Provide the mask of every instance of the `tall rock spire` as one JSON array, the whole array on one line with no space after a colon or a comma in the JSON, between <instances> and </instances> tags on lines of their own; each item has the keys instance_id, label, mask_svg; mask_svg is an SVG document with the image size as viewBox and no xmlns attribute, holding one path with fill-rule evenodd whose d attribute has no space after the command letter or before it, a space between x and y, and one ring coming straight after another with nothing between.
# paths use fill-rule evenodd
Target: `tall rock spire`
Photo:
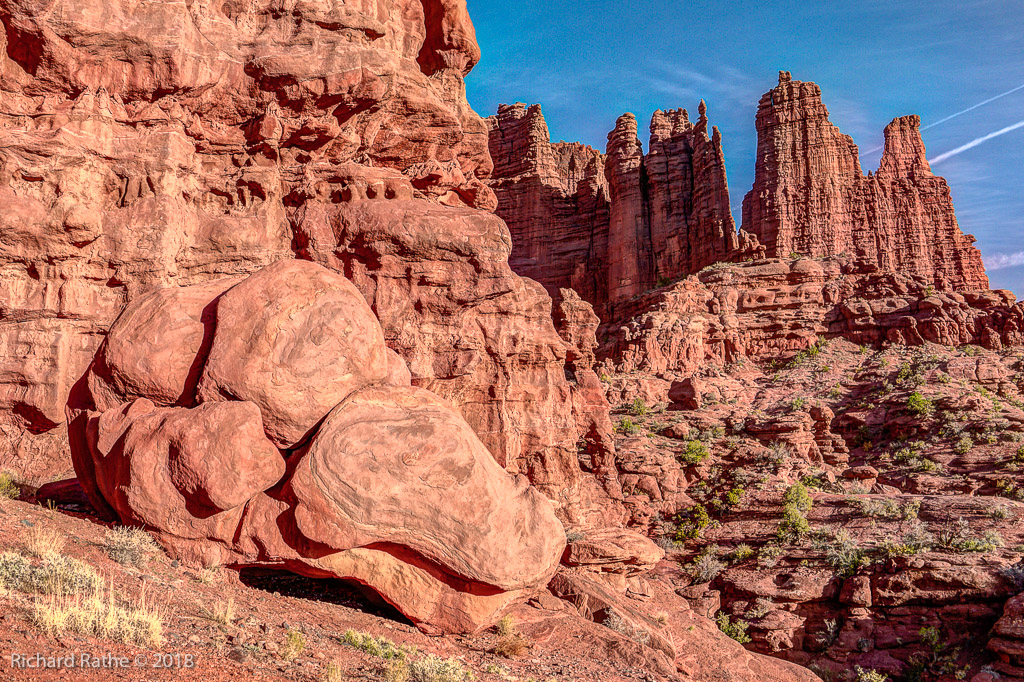
<instances>
[{"instance_id":1,"label":"tall rock spire","mask_svg":"<svg viewBox=\"0 0 1024 682\"><path fill-rule=\"evenodd\" d=\"M830 122L817 84L792 80L788 72L780 72L779 84L761 98L756 119L758 139L754 186L743 201L743 228L758 237L770 256L785 256L793 252L817 257L846 253L880 269L921 275L942 289L970 289L989 288L979 251L972 245L974 238L959 231L946 181L932 173L920 134L920 120L916 115L894 119L885 130L886 145L878 172L864 177L855 143Z\"/></svg>"}]
</instances>

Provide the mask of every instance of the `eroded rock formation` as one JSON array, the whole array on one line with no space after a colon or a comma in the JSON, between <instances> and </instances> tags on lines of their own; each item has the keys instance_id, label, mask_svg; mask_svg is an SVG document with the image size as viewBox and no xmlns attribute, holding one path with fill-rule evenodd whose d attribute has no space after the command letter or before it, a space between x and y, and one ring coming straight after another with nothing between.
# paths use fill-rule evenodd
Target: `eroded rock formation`
<instances>
[{"instance_id":1,"label":"eroded rock formation","mask_svg":"<svg viewBox=\"0 0 1024 682\"><path fill-rule=\"evenodd\" d=\"M916 346L926 343L954 346L976 344L993 349L1024 344L1024 306L1008 291L943 292L935 290L928 278L897 273L878 273L847 256L821 259L769 259L757 262L723 264L631 301L632 309L620 322L607 324L600 334L606 341L598 351L605 370L685 377L709 364L720 367L737 362L791 357L815 344L820 339L842 338L870 346L892 343Z\"/></svg>"},{"instance_id":2,"label":"eroded rock formation","mask_svg":"<svg viewBox=\"0 0 1024 682\"><path fill-rule=\"evenodd\" d=\"M519 273L540 281L556 299L560 288L573 288L605 318L615 304L719 261L757 255L757 242L745 233L738 233L731 215L720 132L715 127L709 134L705 104L701 101L698 122L691 123L685 110L656 111L651 121L649 152L644 155L634 115L622 115L609 135L606 155L576 143L553 143L539 106L512 105L500 107L497 115L488 119L494 171L489 184L498 196L497 213L508 223L513 239L512 267Z\"/></svg>"},{"instance_id":3,"label":"eroded rock formation","mask_svg":"<svg viewBox=\"0 0 1024 682\"><path fill-rule=\"evenodd\" d=\"M485 212L497 203L483 180L491 171L485 122L467 106L462 79L480 56L464 2L401 0L290 3L228 2L217 5L63 0L45 7L13 0L0 7L0 193L0 291L0 465L33 485L68 471L62 405L75 379L83 374L111 322L125 304L160 287L190 286L246 274L297 254L343 270L373 307L388 343L408 361L414 383L448 399L467 419L499 462L516 471L531 471L552 495L567 502L581 488L569 384L563 372L565 350L551 323L548 296L507 268L509 236L502 222ZM278 445L292 443L308 423L296 413L274 428ZM370 221L338 239L318 238L354 216ZM220 392L223 377L203 376L205 396ZM183 331L188 344L208 342Z\"/></svg>"},{"instance_id":4,"label":"eroded rock formation","mask_svg":"<svg viewBox=\"0 0 1024 682\"><path fill-rule=\"evenodd\" d=\"M79 477L97 510L109 507L122 521L152 529L172 555L209 565L284 565L299 573L352 579L371 587L426 631L466 632L485 626L510 602L543 588L556 569L564 546L563 530L550 503L521 476L513 478L498 465L467 423L431 392L410 386L404 362L385 347L383 330L359 292L343 276L305 260L282 260L244 279L155 292L132 303L114 325L68 404L72 454Z\"/></svg>"},{"instance_id":5,"label":"eroded rock formation","mask_svg":"<svg viewBox=\"0 0 1024 682\"><path fill-rule=\"evenodd\" d=\"M988 289L988 281L979 251L973 246L974 236L962 234L955 217L949 189L944 179L933 174L926 158L917 115L894 119L885 129L885 147L878 172L863 176L855 143L830 122L817 84L792 80L789 72L780 72L779 85L761 97L756 120L758 143L754 186L743 201L743 229L757 236L769 255L785 257L794 252L815 257L847 254L887 272L901 272L926 277L933 286L945 290Z\"/></svg>"}]
</instances>

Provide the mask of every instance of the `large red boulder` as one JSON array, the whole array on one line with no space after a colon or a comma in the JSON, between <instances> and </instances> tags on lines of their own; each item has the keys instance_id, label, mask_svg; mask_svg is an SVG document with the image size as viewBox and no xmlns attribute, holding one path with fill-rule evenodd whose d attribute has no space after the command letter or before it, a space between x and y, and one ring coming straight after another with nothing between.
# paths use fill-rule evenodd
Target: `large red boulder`
<instances>
[{"instance_id":1,"label":"large red boulder","mask_svg":"<svg viewBox=\"0 0 1024 682\"><path fill-rule=\"evenodd\" d=\"M206 564L270 564L313 576L346 578L371 587L427 632L472 632L491 623L506 606L543 588L556 569L566 538L550 502L521 476L514 477L500 467L466 421L435 394L410 386L409 370L399 356L386 348L381 328L361 294L344 277L309 261L281 261L235 284L203 285L145 296L119 317L68 405L73 459L84 488L97 508L109 510L124 522L149 527L175 557Z\"/></svg>"},{"instance_id":2,"label":"large red boulder","mask_svg":"<svg viewBox=\"0 0 1024 682\"><path fill-rule=\"evenodd\" d=\"M279 261L253 275L224 294L216 305L216 326L197 392L201 401L248 400L260 406L267 434L278 447L293 448L332 408L357 389L385 379L389 366L382 328L358 290L343 276L307 261Z\"/></svg>"}]
</instances>

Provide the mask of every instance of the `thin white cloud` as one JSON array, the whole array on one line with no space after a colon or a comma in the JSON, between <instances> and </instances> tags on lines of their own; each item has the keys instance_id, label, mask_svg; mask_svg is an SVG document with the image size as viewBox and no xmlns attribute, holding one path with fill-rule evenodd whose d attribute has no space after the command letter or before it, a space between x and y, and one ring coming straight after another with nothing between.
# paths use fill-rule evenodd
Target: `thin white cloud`
<instances>
[{"instance_id":1,"label":"thin white cloud","mask_svg":"<svg viewBox=\"0 0 1024 682\"><path fill-rule=\"evenodd\" d=\"M990 271L996 271L1015 267L1024 266L1024 251L1020 251L1013 253L998 253L983 257L986 269Z\"/></svg>"},{"instance_id":2,"label":"thin white cloud","mask_svg":"<svg viewBox=\"0 0 1024 682\"><path fill-rule=\"evenodd\" d=\"M987 141L1015 130L1024 127L1024 120L1016 123L973 140L955 149L937 156L932 159L929 159L929 163L933 165L980 145Z\"/></svg>"}]
</instances>

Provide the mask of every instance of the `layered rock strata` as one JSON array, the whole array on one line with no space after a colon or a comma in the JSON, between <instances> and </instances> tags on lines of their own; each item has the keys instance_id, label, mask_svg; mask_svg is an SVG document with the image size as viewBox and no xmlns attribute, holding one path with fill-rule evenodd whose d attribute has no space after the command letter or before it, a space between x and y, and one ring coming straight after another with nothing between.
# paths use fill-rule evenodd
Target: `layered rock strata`
<instances>
[{"instance_id":1,"label":"layered rock strata","mask_svg":"<svg viewBox=\"0 0 1024 682\"><path fill-rule=\"evenodd\" d=\"M609 135L606 155L576 143L553 143L539 106L505 105L490 120L490 149L495 168L489 183L499 198L497 212L508 224L513 238L512 266L523 275L539 280L556 299L560 288L573 288L604 317L619 302L719 261L757 254L757 242L745 234L738 234L731 215L720 133L715 127L709 132L705 105L701 101L698 122L691 123L685 110L656 111L650 125L649 153L643 154L635 117L631 114L622 115Z\"/></svg>"},{"instance_id":2,"label":"layered rock strata","mask_svg":"<svg viewBox=\"0 0 1024 682\"><path fill-rule=\"evenodd\" d=\"M820 259L777 259L717 266L632 301L621 322L606 324L598 334L605 340L598 352L603 372L641 372L658 376L683 378L707 365L721 366L750 359L766 361L792 357L823 339L842 338L870 346L892 343L915 346L927 342L950 346L976 344L993 349L1024 344L1024 306L1008 291L949 292L936 290L927 278L896 273L871 272L872 268L845 256Z\"/></svg>"},{"instance_id":3,"label":"layered rock strata","mask_svg":"<svg viewBox=\"0 0 1024 682\"><path fill-rule=\"evenodd\" d=\"M575 449L579 431L571 417L571 388L563 373L565 350L550 320L550 301L541 288L516 276L505 263L510 244L506 227L488 212L497 202L483 180L491 171L485 124L466 103L463 78L480 56L464 2L405 0L287 3L231 2L209 5L123 0L102 4L65 0L45 6L13 0L0 10L0 176L0 408L0 466L32 485L69 472L62 405L122 307L157 288L195 285L249 274L275 261L301 255L347 271L382 323L386 341L409 363L413 382L444 397L466 417L498 461L517 471L533 472L551 494L569 500L580 479ZM365 216L371 221L348 241L323 239L324 252L310 246L307 235L332 230L333 215ZM304 422L289 419L274 427L279 446L293 442ZM222 377L212 377L209 392L218 393Z\"/></svg>"},{"instance_id":4,"label":"layered rock strata","mask_svg":"<svg viewBox=\"0 0 1024 682\"><path fill-rule=\"evenodd\" d=\"M885 128L885 146L878 172L862 174L858 150L852 139L831 123L817 84L792 80L789 72L780 72L779 84L761 98L756 119L758 142L754 185L743 201L743 229L757 236L770 256L787 256L793 252L814 257L848 254L883 271L916 274L928 279L931 285L944 290L988 289L988 281L979 251L973 246L974 237L960 232L946 181L932 173L920 134L920 119L916 116L897 117Z\"/></svg>"}]
</instances>

